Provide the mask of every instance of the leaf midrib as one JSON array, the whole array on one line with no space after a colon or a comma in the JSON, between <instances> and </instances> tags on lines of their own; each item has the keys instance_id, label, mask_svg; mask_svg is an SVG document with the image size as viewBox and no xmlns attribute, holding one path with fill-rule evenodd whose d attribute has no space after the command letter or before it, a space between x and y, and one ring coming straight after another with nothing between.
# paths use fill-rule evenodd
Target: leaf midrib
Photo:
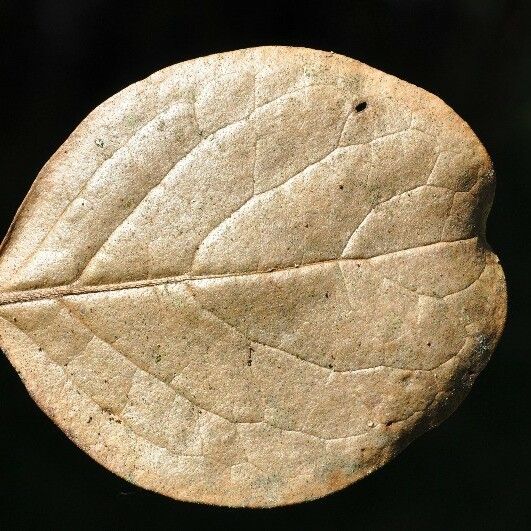
<instances>
[{"instance_id":1,"label":"leaf midrib","mask_svg":"<svg viewBox=\"0 0 531 531\"><path fill-rule=\"evenodd\" d=\"M128 281L115 283L85 286L72 284L60 286L4 292L0 294L0 306L20 303L24 303L47 299L54 299L69 296L137 289L169 284L176 284L188 281L210 280L272 274L280 272L309 268L346 261L362 261L367 259L353 258L334 258L316 262L279 268L273 268L266 270L253 271L236 273L225 273L206 275L182 275L150 279Z\"/></svg>"},{"instance_id":2,"label":"leaf midrib","mask_svg":"<svg viewBox=\"0 0 531 531\"><path fill-rule=\"evenodd\" d=\"M39 300L56 299L67 296L71 296L107 292L112 292L137 289L162 285L177 284L188 281L194 281L211 280L273 274L301 269L306 269L345 262L365 262L386 256L428 247L433 247L453 243L464 242L478 238L478 235L469 238L446 241L440 241L389 252L369 257L339 257L303 264L295 264L290 266L253 271L233 272L213 274L195 275L188 274L150 279L144 279L105 284L91 285L86 286L82 285L70 284L45 288L33 288L22 290L0 292L0 307L13 304L34 302Z\"/></svg>"}]
</instances>

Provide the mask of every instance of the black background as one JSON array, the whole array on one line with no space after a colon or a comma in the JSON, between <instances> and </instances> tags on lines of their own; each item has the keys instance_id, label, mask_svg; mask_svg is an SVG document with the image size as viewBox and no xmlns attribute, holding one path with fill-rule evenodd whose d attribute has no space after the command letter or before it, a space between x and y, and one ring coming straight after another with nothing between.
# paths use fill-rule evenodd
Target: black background
<instances>
[{"instance_id":1,"label":"black background","mask_svg":"<svg viewBox=\"0 0 531 531\"><path fill-rule=\"evenodd\" d=\"M0 1L0 136L0 230L3 234L39 169L89 111L117 91L167 65L208 54L262 44L301 45L345 54L420 86L442 97L471 125L490 152L498 173L497 193L488 228L489 242L500 256L507 275L510 308L506 331L496 352L460 410L438 428L420 438L391 463L359 483L319 501L275 510L235 510L176 502L137 488L106 471L73 445L36 407L6 359L0 355L0 529L83 529L232 528L241 524L252 529L343 529L531 529L531 502L527 490L531 473L530 414L529 300L527 215L530 198L529 154L531 147L531 2L502 0L398 0L355 2L247 2L239 6L226 2L181 1L140 3L103 0L38 1Z\"/></svg>"}]
</instances>

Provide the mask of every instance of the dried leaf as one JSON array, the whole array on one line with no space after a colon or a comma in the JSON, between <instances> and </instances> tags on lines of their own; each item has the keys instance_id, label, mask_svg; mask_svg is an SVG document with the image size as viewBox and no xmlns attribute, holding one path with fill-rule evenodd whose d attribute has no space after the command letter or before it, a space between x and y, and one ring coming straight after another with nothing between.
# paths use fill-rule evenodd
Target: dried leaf
<instances>
[{"instance_id":1,"label":"dried leaf","mask_svg":"<svg viewBox=\"0 0 531 531\"><path fill-rule=\"evenodd\" d=\"M332 54L303 49L268 47L216 55L169 67L115 95L90 114L40 172L2 247L0 259L0 342L38 404L77 445L106 467L134 483L178 499L237 506L274 506L315 498L348 485L382 465L418 435L446 418L462 399L489 357L503 328L507 303L502 269L485 242L485 222L493 194L494 176L488 155L468 126L436 96L353 60Z\"/></svg>"}]
</instances>

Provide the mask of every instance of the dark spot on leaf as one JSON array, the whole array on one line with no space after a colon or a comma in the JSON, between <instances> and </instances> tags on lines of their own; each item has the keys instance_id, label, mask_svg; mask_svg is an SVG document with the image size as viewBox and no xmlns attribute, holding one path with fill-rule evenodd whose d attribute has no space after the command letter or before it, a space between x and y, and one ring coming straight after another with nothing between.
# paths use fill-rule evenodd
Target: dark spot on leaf
<instances>
[{"instance_id":1,"label":"dark spot on leaf","mask_svg":"<svg viewBox=\"0 0 531 531\"><path fill-rule=\"evenodd\" d=\"M358 113L363 111L367 107L367 103L364 101L356 105L355 109Z\"/></svg>"},{"instance_id":2,"label":"dark spot on leaf","mask_svg":"<svg viewBox=\"0 0 531 531\"><path fill-rule=\"evenodd\" d=\"M342 185L339 185L339 189L342 190L344 189L344 185L340 184Z\"/></svg>"},{"instance_id":3,"label":"dark spot on leaf","mask_svg":"<svg viewBox=\"0 0 531 531\"><path fill-rule=\"evenodd\" d=\"M252 364L252 355L254 352L254 350L252 346L249 346L249 351L247 359L247 366L249 366L249 368Z\"/></svg>"}]
</instances>

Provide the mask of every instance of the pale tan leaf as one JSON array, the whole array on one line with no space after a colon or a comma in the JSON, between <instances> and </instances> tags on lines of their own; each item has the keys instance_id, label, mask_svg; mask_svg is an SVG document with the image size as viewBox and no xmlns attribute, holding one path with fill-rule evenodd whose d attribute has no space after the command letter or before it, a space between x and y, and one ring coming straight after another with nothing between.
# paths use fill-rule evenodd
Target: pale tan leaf
<instances>
[{"instance_id":1,"label":"pale tan leaf","mask_svg":"<svg viewBox=\"0 0 531 531\"><path fill-rule=\"evenodd\" d=\"M0 343L38 404L77 445L106 467L134 483L178 499L237 506L278 506L322 496L356 481L389 460L419 434L445 419L458 405L489 358L504 326L506 299L503 272L485 240L485 221L492 199L494 176L488 155L469 127L436 96L351 59L308 49L266 47L215 55L172 66L120 92L91 113L43 168L3 243L0 256Z\"/></svg>"}]
</instances>

